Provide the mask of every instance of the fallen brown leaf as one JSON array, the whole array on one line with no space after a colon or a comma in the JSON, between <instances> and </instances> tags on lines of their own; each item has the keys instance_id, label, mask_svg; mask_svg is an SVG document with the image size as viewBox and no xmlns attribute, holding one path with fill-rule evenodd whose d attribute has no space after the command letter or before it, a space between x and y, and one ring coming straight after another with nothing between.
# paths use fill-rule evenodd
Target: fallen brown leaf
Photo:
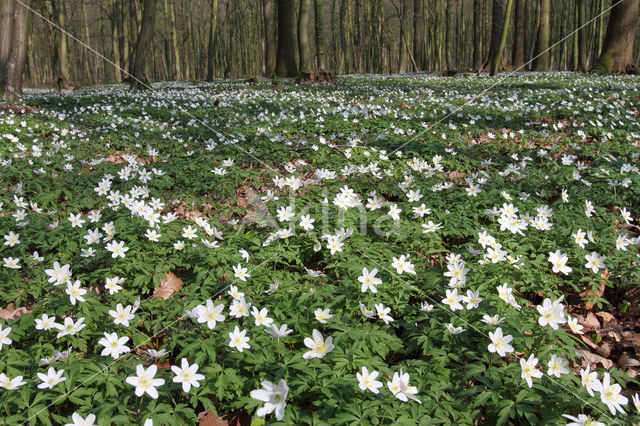
<instances>
[{"instance_id":1,"label":"fallen brown leaf","mask_svg":"<svg viewBox=\"0 0 640 426\"><path fill-rule=\"evenodd\" d=\"M577 316L579 324L588 329L592 329L595 330L600 328L600 323L597 317L591 312L589 312L586 318L583 318L583 317L579 315Z\"/></svg>"},{"instance_id":2,"label":"fallen brown leaf","mask_svg":"<svg viewBox=\"0 0 640 426\"><path fill-rule=\"evenodd\" d=\"M14 304L10 303L6 309L0 309L0 318L7 320L14 320L18 318L23 315L31 312L31 310L24 307L20 307L16 309Z\"/></svg>"},{"instance_id":3,"label":"fallen brown leaf","mask_svg":"<svg viewBox=\"0 0 640 426\"><path fill-rule=\"evenodd\" d=\"M172 272L165 272L166 279L160 282L160 286L155 288L153 293L153 297L160 297L166 300L179 290L183 282L180 278L179 278Z\"/></svg>"},{"instance_id":4,"label":"fallen brown leaf","mask_svg":"<svg viewBox=\"0 0 640 426\"><path fill-rule=\"evenodd\" d=\"M617 321L615 317L611 314L607 312L602 311L595 314L599 317L602 318L603 322L603 328L609 327L613 325L617 325Z\"/></svg>"},{"instance_id":5,"label":"fallen brown leaf","mask_svg":"<svg viewBox=\"0 0 640 426\"><path fill-rule=\"evenodd\" d=\"M591 366L595 368L595 364L601 363L605 369L609 369L613 366L613 362L610 360L601 356L585 350L578 350L575 354L583 358L582 367Z\"/></svg>"}]
</instances>

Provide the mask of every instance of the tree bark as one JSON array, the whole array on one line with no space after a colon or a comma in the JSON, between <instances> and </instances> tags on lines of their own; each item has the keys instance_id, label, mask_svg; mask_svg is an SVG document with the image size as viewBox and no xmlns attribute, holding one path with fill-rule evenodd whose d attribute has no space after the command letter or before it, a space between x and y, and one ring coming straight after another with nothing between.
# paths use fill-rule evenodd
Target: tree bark
<instances>
[{"instance_id":1,"label":"tree bark","mask_svg":"<svg viewBox=\"0 0 640 426\"><path fill-rule=\"evenodd\" d=\"M550 55L549 51L550 43L550 36L551 4L551 0L540 0L539 13L539 19L540 19L537 33L533 65L532 69L535 71L548 71L550 64Z\"/></svg>"},{"instance_id":2,"label":"tree bark","mask_svg":"<svg viewBox=\"0 0 640 426\"><path fill-rule=\"evenodd\" d=\"M414 0L414 44L413 48L414 52L413 56L416 62L418 69L415 71L420 71L424 69L425 65L424 54L424 39L423 35L424 31L424 17L423 13L424 9L424 0Z\"/></svg>"},{"instance_id":3,"label":"tree bark","mask_svg":"<svg viewBox=\"0 0 640 426\"><path fill-rule=\"evenodd\" d=\"M130 30L131 38L130 47L131 45L130 59L128 71L129 71L129 76L132 76L135 66L135 49L136 49L139 32L138 5L138 0L130 0L129 4L130 10L129 19L130 17Z\"/></svg>"},{"instance_id":4,"label":"tree bark","mask_svg":"<svg viewBox=\"0 0 640 426\"><path fill-rule=\"evenodd\" d=\"M153 36L156 6L156 0L143 0L143 9L141 27L140 33L136 44L135 55L135 62L133 74L133 78L131 83L132 87L140 90L151 89L148 74L146 68L153 59L152 41Z\"/></svg>"},{"instance_id":5,"label":"tree bark","mask_svg":"<svg viewBox=\"0 0 640 426\"><path fill-rule=\"evenodd\" d=\"M322 0L315 0L315 40L316 50L317 68L320 70L326 70L325 50L324 27L323 2Z\"/></svg>"},{"instance_id":6,"label":"tree bark","mask_svg":"<svg viewBox=\"0 0 640 426\"><path fill-rule=\"evenodd\" d=\"M474 0L474 9L473 20L474 18L473 37L474 42L473 45L473 64L472 66L474 71L481 71L482 66L483 62L483 52L482 33L483 23L482 16L483 0Z\"/></svg>"},{"instance_id":7,"label":"tree bark","mask_svg":"<svg viewBox=\"0 0 640 426\"><path fill-rule=\"evenodd\" d=\"M69 68L68 45L68 35L64 32L60 32L57 47L58 62L57 77L58 81L62 80L62 87L68 87L69 83ZM67 30L65 5L62 0L56 0L52 2L53 10L56 23L61 29ZM116 41L116 47L117 45L117 39Z\"/></svg>"},{"instance_id":8,"label":"tree bark","mask_svg":"<svg viewBox=\"0 0 640 426\"><path fill-rule=\"evenodd\" d=\"M513 70L519 70L525 65L526 35L526 0L515 0L515 14L514 37L514 43L512 60Z\"/></svg>"},{"instance_id":9,"label":"tree bark","mask_svg":"<svg viewBox=\"0 0 640 426\"><path fill-rule=\"evenodd\" d=\"M598 73L625 73L631 71L635 66L633 59L633 50L635 34L638 24L638 19L640 7L640 0L624 0L612 8L601 54L592 71Z\"/></svg>"},{"instance_id":10,"label":"tree bark","mask_svg":"<svg viewBox=\"0 0 640 426\"><path fill-rule=\"evenodd\" d=\"M497 52L500 44L504 21L507 3L507 0L492 0L492 6L491 33L490 38L489 51L485 66L489 68L491 66L493 59L497 56Z\"/></svg>"},{"instance_id":11,"label":"tree bark","mask_svg":"<svg viewBox=\"0 0 640 426\"><path fill-rule=\"evenodd\" d=\"M311 52L309 30L309 22L310 0L300 0L300 5L298 19L298 46L300 62L299 69L303 71L311 71Z\"/></svg>"},{"instance_id":12,"label":"tree bark","mask_svg":"<svg viewBox=\"0 0 640 426\"><path fill-rule=\"evenodd\" d=\"M0 2L0 98L3 98L8 77L8 65L11 51L13 34L12 30L13 26L14 0L4 0Z\"/></svg>"},{"instance_id":13,"label":"tree bark","mask_svg":"<svg viewBox=\"0 0 640 426\"><path fill-rule=\"evenodd\" d=\"M19 4L14 3L13 20L11 27L11 49L7 65L7 76L4 96L7 103L13 103L22 95L22 76L26 57L27 47L27 31L29 24L30 11L26 8L30 5L30 0L24 1L24 6Z\"/></svg>"},{"instance_id":14,"label":"tree bark","mask_svg":"<svg viewBox=\"0 0 640 426\"><path fill-rule=\"evenodd\" d=\"M513 0L507 0L507 2L504 14L502 25L502 30L500 38L498 47L493 58L491 58L491 69L490 73L492 76L497 74L501 70L502 64L502 55L506 41L513 2Z\"/></svg>"},{"instance_id":15,"label":"tree bark","mask_svg":"<svg viewBox=\"0 0 640 426\"><path fill-rule=\"evenodd\" d=\"M215 50L215 36L217 31L218 21L218 8L219 0L210 0L210 4L211 10L209 19L210 23L209 30L209 35L207 53L207 81L211 81L214 79Z\"/></svg>"},{"instance_id":16,"label":"tree bark","mask_svg":"<svg viewBox=\"0 0 640 426\"><path fill-rule=\"evenodd\" d=\"M118 42L119 35L118 34L118 28L117 23L118 19L117 6L117 0L111 0L110 4L111 26L112 31L111 38L112 56L114 64L114 80L116 84L122 82L121 64L120 57L120 52ZM60 67L62 70L62 59L60 59ZM60 76L63 77L62 71L60 71ZM66 78L64 81L67 82Z\"/></svg>"},{"instance_id":17,"label":"tree bark","mask_svg":"<svg viewBox=\"0 0 640 426\"><path fill-rule=\"evenodd\" d=\"M274 74L276 67L276 53L277 49L276 28L276 13L274 0L264 0L263 3L264 12L263 13L264 17L265 37L265 75L270 77Z\"/></svg>"},{"instance_id":18,"label":"tree bark","mask_svg":"<svg viewBox=\"0 0 640 426\"><path fill-rule=\"evenodd\" d=\"M276 74L281 77L295 77L298 73L298 69L296 61L296 46L294 30L295 21L294 14L294 0L278 0L277 4L278 8L278 36L277 47L276 70Z\"/></svg>"},{"instance_id":19,"label":"tree bark","mask_svg":"<svg viewBox=\"0 0 640 426\"><path fill-rule=\"evenodd\" d=\"M587 43L587 28L585 27L587 19L586 17L587 9L587 5L585 0L577 0L578 6L578 54L579 70L584 71L588 71Z\"/></svg>"}]
</instances>

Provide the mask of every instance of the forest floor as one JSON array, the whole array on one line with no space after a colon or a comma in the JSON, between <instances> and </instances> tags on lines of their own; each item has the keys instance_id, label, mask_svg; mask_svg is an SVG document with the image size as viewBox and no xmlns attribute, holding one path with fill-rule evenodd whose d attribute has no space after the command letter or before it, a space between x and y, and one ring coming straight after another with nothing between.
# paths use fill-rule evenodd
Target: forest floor
<instances>
[{"instance_id":1,"label":"forest floor","mask_svg":"<svg viewBox=\"0 0 640 426\"><path fill-rule=\"evenodd\" d=\"M559 424L588 415L608 424L640 422L640 267L640 78L563 73L515 74L493 78L473 75L345 76L332 83L308 84L234 81L158 83L151 92L131 92L123 85L52 94L32 89L18 106L0 106L0 233L3 237L0 274L0 352L0 424L61 424L94 418L99 424L218 424L219 416L230 422L300 424Z\"/></svg>"}]
</instances>

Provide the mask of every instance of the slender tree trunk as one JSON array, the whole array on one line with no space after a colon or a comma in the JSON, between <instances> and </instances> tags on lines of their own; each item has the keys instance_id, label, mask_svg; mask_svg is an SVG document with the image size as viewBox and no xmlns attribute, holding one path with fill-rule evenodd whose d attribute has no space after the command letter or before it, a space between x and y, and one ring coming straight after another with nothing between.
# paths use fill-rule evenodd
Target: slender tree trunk
<instances>
[{"instance_id":1,"label":"slender tree trunk","mask_svg":"<svg viewBox=\"0 0 640 426\"><path fill-rule=\"evenodd\" d=\"M152 43L157 0L143 0L143 9L141 27L140 33L136 44L134 69L132 85L136 89L141 90L150 89L149 77L146 68L153 60L153 54Z\"/></svg>"},{"instance_id":2,"label":"slender tree trunk","mask_svg":"<svg viewBox=\"0 0 640 426\"><path fill-rule=\"evenodd\" d=\"M533 70L538 71L548 71L550 66L550 54L549 50L550 44L550 33L551 29L550 25L551 15L551 0L540 0L539 13L539 17L540 21L537 34L533 65Z\"/></svg>"},{"instance_id":3,"label":"slender tree trunk","mask_svg":"<svg viewBox=\"0 0 640 426\"><path fill-rule=\"evenodd\" d=\"M123 3L120 3L119 8L119 31L121 36L120 39L120 49L122 53L122 65L124 70L129 69L130 59L130 52L129 41L131 36L130 33L130 29L127 20L127 9ZM126 71L123 71L125 77L129 76Z\"/></svg>"},{"instance_id":4,"label":"slender tree trunk","mask_svg":"<svg viewBox=\"0 0 640 426\"><path fill-rule=\"evenodd\" d=\"M316 52L317 66L319 70L327 70L325 55L324 23L323 6L323 0L315 0L315 38Z\"/></svg>"},{"instance_id":5,"label":"slender tree trunk","mask_svg":"<svg viewBox=\"0 0 640 426\"><path fill-rule=\"evenodd\" d=\"M309 71L311 68L311 61L312 57L311 52L309 29L310 0L300 0L300 5L298 19L298 46L300 62L299 63L299 69L302 71Z\"/></svg>"},{"instance_id":6,"label":"slender tree trunk","mask_svg":"<svg viewBox=\"0 0 640 426\"><path fill-rule=\"evenodd\" d=\"M183 79L180 54L180 50L178 46L177 31L176 17L174 0L169 0L169 17L170 23L172 44L172 48L174 55L173 61L174 65L173 76L174 80L179 81Z\"/></svg>"},{"instance_id":7,"label":"slender tree trunk","mask_svg":"<svg viewBox=\"0 0 640 426\"><path fill-rule=\"evenodd\" d=\"M14 0L2 0L0 3L0 98L3 98L8 77L8 67L12 45L13 33L12 29L13 27Z\"/></svg>"},{"instance_id":8,"label":"slender tree trunk","mask_svg":"<svg viewBox=\"0 0 640 426\"><path fill-rule=\"evenodd\" d=\"M474 21L473 38L473 66L474 71L481 71L483 60L482 56L483 56L482 30L483 24L482 16L483 0L474 0L474 12L473 17Z\"/></svg>"},{"instance_id":9,"label":"slender tree trunk","mask_svg":"<svg viewBox=\"0 0 640 426\"><path fill-rule=\"evenodd\" d=\"M515 14L514 37L514 42L512 62L514 70L518 70L523 67L525 62L526 40L526 0L515 0Z\"/></svg>"},{"instance_id":10,"label":"slender tree trunk","mask_svg":"<svg viewBox=\"0 0 640 426\"><path fill-rule=\"evenodd\" d=\"M424 0L414 0L414 37L413 55L418 68L416 71L422 71L425 65L424 56L424 17L423 13L424 9Z\"/></svg>"},{"instance_id":11,"label":"slender tree trunk","mask_svg":"<svg viewBox=\"0 0 640 426\"><path fill-rule=\"evenodd\" d=\"M283 77L295 77L298 73L298 67L296 61L296 45L294 31L295 20L294 13L295 0L278 0L278 39L277 50L276 75Z\"/></svg>"},{"instance_id":12,"label":"slender tree trunk","mask_svg":"<svg viewBox=\"0 0 640 426\"><path fill-rule=\"evenodd\" d=\"M501 36L500 38L498 47L494 57L491 60L491 69L490 73L492 76L497 74L500 70L502 66L502 55L506 42L510 19L513 0L507 0L507 2L503 19Z\"/></svg>"},{"instance_id":13,"label":"slender tree trunk","mask_svg":"<svg viewBox=\"0 0 640 426\"><path fill-rule=\"evenodd\" d=\"M14 5L13 20L11 27L12 32L11 49L7 66L7 76L4 94L7 103L13 103L22 95L22 76L25 63L27 48L27 35L29 23L30 11L26 8L30 6L30 1L26 0L23 5L17 4Z\"/></svg>"},{"instance_id":14,"label":"slender tree trunk","mask_svg":"<svg viewBox=\"0 0 640 426\"><path fill-rule=\"evenodd\" d=\"M114 74L114 80L116 84L122 82L121 65L120 56L120 52L118 44L118 31L117 22L118 18L117 13L117 0L111 0L109 5L110 11L111 34L111 38L112 60L115 65L113 70Z\"/></svg>"},{"instance_id":15,"label":"slender tree trunk","mask_svg":"<svg viewBox=\"0 0 640 426\"><path fill-rule=\"evenodd\" d=\"M406 17L407 13L407 9L406 0L400 0L400 4L398 10L398 17L400 21L400 29L399 52L399 64L398 73L407 73L407 54L406 31L406 27L407 21Z\"/></svg>"},{"instance_id":16,"label":"slender tree trunk","mask_svg":"<svg viewBox=\"0 0 640 426\"><path fill-rule=\"evenodd\" d=\"M207 53L207 81L211 81L214 79L215 47L215 40L218 24L218 8L219 0L210 0L210 4L211 10L209 19L210 23L209 28L209 35Z\"/></svg>"},{"instance_id":17,"label":"slender tree trunk","mask_svg":"<svg viewBox=\"0 0 640 426\"><path fill-rule=\"evenodd\" d=\"M58 64L58 79L62 79L62 87L68 87L69 81L69 67L68 44L68 35L64 32L60 32L57 46ZM62 0L54 0L52 3L54 15L57 25L64 30L67 30L65 5Z\"/></svg>"},{"instance_id":18,"label":"slender tree trunk","mask_svg":"<svg viewBox=\"0 0 640 426\"><path fill-rule=\"evenodd\" d=\"M486 61L486 67L490 67L494 59L497 55L503 29L505 13L506 12L507 0L492 0L492 10L491 31L490 40L488 57Z\"/></svg>"},{"instance_id":19,"label":"slender tree trunk","mask_svg":"<svg viewBox=\"0 0 640 426\"><path fill-rule=\"evenodd\" d=\"M635 33L637 29L640 6L640 0L624 0L611 10L611 14L609 20L601 54L592 71L599 73L625 73L633 70L635 66L633 59Z\"/></svg>"},{"instance_id":20,"label":"slender tree trunk","mask_svg":"<svg viewBox=\"0 0 640 426\"><path fill-rule=\"evenodd\" d=\"M276 67L276 53L277 49L276 28L276 13L274 0L263 0L263 8L265 40L265 75L270 77L274 74Z\"/></svg>"},{"instance_id":21,"label":"slender tree trunk","mask_svg":"<svg viewBox=\"0 0 640 426\"><path fill-rule=\"evenodd\" d=\"M139 33L139 26L138 11L139 9L138 0L130 0L129 5L130 9L129 10L130 27L131 41L130 45L131 47L129 67L129 74L131 77L134 73L135 63L135 52L137 44Z\"/></svg>"},{"instance_id":22,"label":"slender tree trunk","mask_svg":"<svg viewBox=\"0 0 640 426\"><path fill-rule=\"evenodd\" d=\"M584 71L588 71L587 43L587 33L588 29L584 27L587 21L586 15L587 11L587 2L584 0L577 0L578 6L578 46L579 66L579 70Z\"/></svg>"}]
</instances>

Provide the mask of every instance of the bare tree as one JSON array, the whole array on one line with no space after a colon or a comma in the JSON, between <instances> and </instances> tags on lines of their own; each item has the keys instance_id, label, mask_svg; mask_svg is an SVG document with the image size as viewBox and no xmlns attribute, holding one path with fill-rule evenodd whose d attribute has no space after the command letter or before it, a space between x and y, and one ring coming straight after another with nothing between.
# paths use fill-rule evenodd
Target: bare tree
<instances>
[{"instance_id":1,"label":"bare tree","mask_svg":"<svg viewBox=\"0 0 640 426\"><path fill-rule=\"evenodd\" d=\"M214 78L215 58L215 39L217 30L218 18L218 0L210 0L211 11L209 21L209 35L207 53L207 80L211 82Z\"/></svg>"},{"instance_id":2,"label":"bare tree","mask_svg":"<svg viewBox=\"0 0 640 426\"><path fill-rule=\"evenodd\" d=\"M15 102L22 95L22 76L26 59L27 45L27 31L29 24L29 13L28 8L30 4L29 0L25 1L23 6L12 0L5 0L5 3L13 3L12 8L12 20L11 24L0 29L0 40L5 37L2 33L5 31L10 31L10 50L5 70L0 73L5 76L4 82L0 82L5 100L9 103ZM3 8L3 12L9 10Z\"/></svg>"},{"instance_id":3,"label":"bare tree","mask_svg":"<svg viewBox=\"0 0 640 426\"><path fill-rule=\"evenodd\" d=\"M294 29L295 22L294 15L294 0L278 0L278 29L277 52L276 75L283 77L295 77L298 73L298 69L296 61L296 47Z\"/></svg>"},{"instance_id":4,"label":"bare tree","mask_svg":"<svg viewBox=\"0 0 640 426\"><path fill-rule=\"evenodd\" d=\"M507 0L502 18L502 28L501 33L496 51L494 52L494 56L490 58L490 74L495 75L501 70L502 66L502 56L507 36L513 0Z\"/></svg>"},{"instance_id":5,"label":"bare tree","mask_svg":"<svg viewBox=\"0 0 640 426\"><path fill-rule=\"evenodd\" d=\"M265 39L265 74L270 77L274 74L276 67L276 53L277 49L276 28L276 13L274 0L263 0L263 7Z\"/></svg>"},{"instance_id":6,"label":"bare tree","mask_svg":"<svg viewBox=\"0 0 640 426\"><path fill-rule=\"evenodd\" d=\"M539 23L536 40L533 65L533 70L538 71L548 71L550 66L550 56L549 52L550 42L551 22L551 0L540 0L539 9Z\"/></svg>"},{"instance_id":7,"label":"bare tree","mask_svg":"<svg viewBox=\"0 0 640 426\"><path fill-rule=\"evenodd\" d=\"M326 70L325 53L324 23L323 1L321 0L315 0L315 42L316 48L317 68L321 70Z\"/></svg>"},{"instance_id":8,"label":"bare tree","mask_svg":"<svg viewBox=\"0 0 640 426\"><path fill-rule=\"evenodd\" d=\"M300 0L300 4L298 18L298 46L300 63L299 70L308 71L311 69L311 53L309 31L309 22L310 0Z\"/></svg>"}]
</instances>

